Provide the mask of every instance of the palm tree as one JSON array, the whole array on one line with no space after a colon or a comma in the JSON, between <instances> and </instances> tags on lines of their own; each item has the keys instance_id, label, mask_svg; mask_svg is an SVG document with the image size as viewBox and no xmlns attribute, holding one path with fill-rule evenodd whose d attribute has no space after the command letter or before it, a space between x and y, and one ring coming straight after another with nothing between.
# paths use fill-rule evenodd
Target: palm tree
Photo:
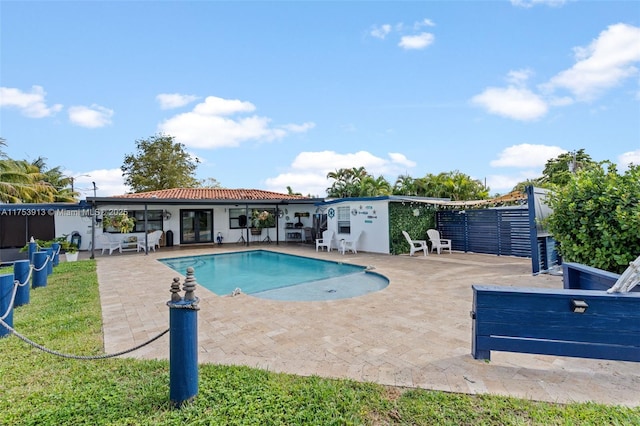
<instances>
[{"instance_id":1,"label":"palm tree","mask_svg":"<svg viewBox=\"0 0 640 426\"><path fill-rule=\"evenodd\" d=\"M0 160L0 201L11 203L16 203L49 202L53 201L53 187L44 181L44 177L37 167L25 161L17 161L9 159Z\"/></svg>"},{"instance_id":2,"label":"palm tree","mask_svg":"<svg viewBox=\"0 0 640 426\"><path fill-rule=\"evenodd\" d=\"M54 198L54 202L76 202L79 193L74 190L73 185L73 177L64 175L59 165L48 170L46 166L46 158L38 157L32 164L36 165L44 175L44 181L49 183L55 190Z\"/></svg>"},{"instance_id":3,"label":"palm tree","mask_svg":"<svg viewBox=\"0 0 640 426\"><path fill-rule=\"evenodd\" d=\"M393 194L400 195L405 195L410 196L417 195L416 180L406 173L405 175L399 175L394 185L393 190Z\"/></svg>"}]
</instances>

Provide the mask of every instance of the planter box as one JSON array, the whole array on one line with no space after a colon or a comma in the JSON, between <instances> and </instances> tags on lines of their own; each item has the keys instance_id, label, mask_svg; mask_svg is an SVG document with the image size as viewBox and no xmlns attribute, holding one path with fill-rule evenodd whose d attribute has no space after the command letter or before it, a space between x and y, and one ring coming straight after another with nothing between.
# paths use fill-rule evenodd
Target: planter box
<instances>
[{"instance_id":1,"label":"planter box","mask_svg":"<svg viewBox=\"0 0 640 426\"><path fill-rule=\"evenodd\" d=\"M69 262L74 262L78 260L78 256L79 252L71 253L67 253L69 252L65 253L66 261Z\"/></svg>"}]
</instances>

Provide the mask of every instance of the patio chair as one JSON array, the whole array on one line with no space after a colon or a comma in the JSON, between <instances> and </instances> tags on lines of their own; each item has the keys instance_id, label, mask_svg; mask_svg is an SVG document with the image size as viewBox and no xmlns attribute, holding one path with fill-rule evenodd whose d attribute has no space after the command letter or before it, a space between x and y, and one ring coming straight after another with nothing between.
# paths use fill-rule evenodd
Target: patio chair
<instances>
[{"instance_id":1,"label":"patio chair","mask_svg":"<svg viewBox=\"0 0 640 426\"><path fill-rule=\"evenodd\" d=\"M427 234L432 246L431 251L437 250L437 253L440 254L442 249L448 249L451 254L451 239L444 239L440 238L440 232L434 229L428 229Z\"/></svg>"},{"instance_id":2,"label":"patio chair","mask_svg":"<svg viewBox=\"0 0 640 426\"><path fill-rule=\"evenodd\" d=\"M117 240L107 233L104 233L99 236L101 247L101 254L104 254L105 250L108 250L110 256L116 248L122 254L122 244L120 240Z\"/></svg>"},{"instance_id":3,"label":"patio chair","mask_svg":"<svg viewBox=\"0 0 640 426\"><path fill-rule=\"evenodd\" d=\"M341 239L340 241L340 245L339 249L342 254L344 255L349 250L356 254L357 254L357 245L363 231L359 231L353 238L349 239Z\"/></svg>"},{"instance_id":4,"label":"patio chair","mask_svg":"<svg viewBox=\"0 0 640 426\"><path fill-rule=\"evenodd\" d=\"M409 235L406 231L402 231L402 233L409 244L410 248L410 257L417 251L423 250L424 256L428 256L428 248L426 240L412 240Z\"/></svg>"},{"instance_id":5,"label":"patio chair","mask_svg":"<svg viewBox=\"0 0 640 426\"><path fill-rule=\"evenodd\" d=\"M326 247L328 252L330 252L331 251L332 243L334 235L334 231L329 230L325 230L322 234L322 238L317 239L315 240L316 244L316 250L317 252L319 248L323 248Z\"/></svg>"},{"instance_id":6,"label":"patio chair","mask_svg":"<svg viewBox=\"0 0 640 426\"><path fill-rule=\"evenodd\" d=\"M160 241L163 231L157 230L147 234L146 241L144 236L139 238L137 244L137 249L138 253L141 249L146 252L152 249L155 253L156 246L159 248Z\"/></svg>"}]
</instances>

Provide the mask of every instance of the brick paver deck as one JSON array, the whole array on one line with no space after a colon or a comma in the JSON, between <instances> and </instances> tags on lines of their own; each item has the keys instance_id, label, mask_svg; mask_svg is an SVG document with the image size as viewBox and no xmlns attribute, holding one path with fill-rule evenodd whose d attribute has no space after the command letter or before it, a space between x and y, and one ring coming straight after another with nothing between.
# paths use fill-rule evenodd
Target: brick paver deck
<instances>
[{"instance_id":1,"label":"brick paver deck","mask_svg":"<svg viewBox=\"0 0 640 426\"><path fill-rule=\"evenodd\" d=\"M588 401L633 406L640 406L640 369L638 363L525 354L493 352L491 362L474 360L471 355L471 333L472 283L527 287L562 288L561 277L546 275L532 276L530 259L459 253L411 257L364 253L341 255L337 251L316 253L312 247L273 245L251 247L372 266L391 281L385 290L364 296L343 300L312 302L291 302L264 300L243 294L233 297L216 295L200 286L196 290L201 309L198 314L199 362L256 367L278 372L369 381L381 384L468 393L487 393L554 402ZM105 352L112 353L132 347L168 328L168 306L170 284L176 273L156 260L156 258L243 250L248 248L231 244L222 247L169 250L148 254L96 255L104 324ZM130 355L140 358L169 359L168 336L164 337Z\"/></svg>"}]
</instances>

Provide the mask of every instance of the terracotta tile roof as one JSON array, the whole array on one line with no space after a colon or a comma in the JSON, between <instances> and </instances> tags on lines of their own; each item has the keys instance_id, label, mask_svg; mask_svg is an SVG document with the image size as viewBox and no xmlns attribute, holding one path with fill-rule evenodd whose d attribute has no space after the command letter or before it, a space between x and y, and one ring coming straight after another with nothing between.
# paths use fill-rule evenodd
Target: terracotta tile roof
<instances>
[{"instance_id":1,"label":"terracotta tile roof","mask_svg":"<svg viewBox=\"0 0 640 426\"><path fill-rule=\"evenodd\" d=\"M234 189L212 188L175 188L169 189L138 193L134 193L114 196L116 198L151 199L194 200L205 200L209 199L214 200L304 200L309 198L307 197L253 189Z\"/></svg>"}]
</instances>

